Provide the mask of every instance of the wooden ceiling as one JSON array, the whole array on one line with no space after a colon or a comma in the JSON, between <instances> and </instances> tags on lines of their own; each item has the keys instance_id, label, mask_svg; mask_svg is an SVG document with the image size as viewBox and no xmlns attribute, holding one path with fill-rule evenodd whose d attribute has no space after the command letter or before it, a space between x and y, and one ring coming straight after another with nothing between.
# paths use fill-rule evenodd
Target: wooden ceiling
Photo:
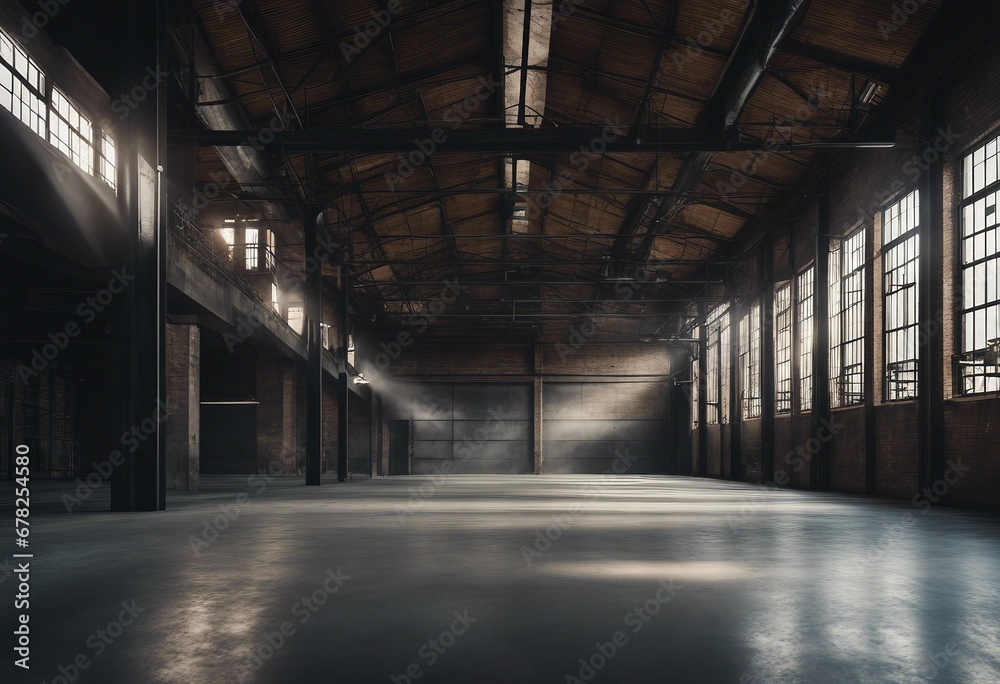
<instances>
[{"instance_id":1,"label":"wooden ceiling","mask_svg":"<svg viewBox=\"0 0 1000 684\"><path fill-rule=\"evenodd\" d=\"M319 195L330 205L331 230L350 231L356 307L389 323L432 303L445 279L458 278L464 294L434 326L443 334L482 333L560 340L574 320L586 319L603 300L629 298L609 309L626 315L603 323L602 334L615 339L647 339L658 332L683 299L699 293L708 262L729 253L741 232L762 210L794 195L802 178L824 164L822 145L884 124L877 105L891 91L903 65L938 10L939 0L928 0L899 27L892 23L892 8L877 0L561 0L554 9L549 53L542 128L602 127L608 138L633 140L648 130L705 129L774 146L755 152L657 152L600 154L600 141L587 154L522 152L513 156L530 164L528 221L512 226L512 196L504 179L504 157L492 152L436 153L412 167L401 152L342 153L266 150L273 184L294 214L304 199ZM177 13L172 28L182 46L198 35L212 55L211 77L223 85L254 128L266 128L281 114L288 130L359 129L413 129L415 141L426 139L437 127L448 133L459 115L462 131L495 131L506 126L503 88L482 86L521 65L503 64L503 0L396 0L392 1L229 0L205 3ZM228 171L217 148L203 147L191 158L198 183ZM301 225L284 224L280 258L293 266L301 261ZM252 211L262 188L235 177L228 190ZM641 266L654 273L657 281L628 289L619 286ZM761 66L745 99L737 93L754 63ZM721 118L735 99L740 103L734 123L727 131ZM374 16L392 20L375 31Z\"/></svg>"}]
</instances>

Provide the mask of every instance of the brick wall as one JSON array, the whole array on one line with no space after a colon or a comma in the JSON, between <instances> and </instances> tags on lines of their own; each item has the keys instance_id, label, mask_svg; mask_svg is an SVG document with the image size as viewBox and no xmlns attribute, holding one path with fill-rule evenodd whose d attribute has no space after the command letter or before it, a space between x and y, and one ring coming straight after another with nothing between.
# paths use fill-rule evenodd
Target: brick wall
<instances>
[{"instance_id":1,"label":"brick wall","mask_svg":"<svg viewBox=\"0 0 1000 684\"><path fill-rule=\"evenodd\" d=\"M759 419L742 421L740 432L742 447L740 464L741 468L740 479L749 482L761 482L762 468L761 460L762 456L762 431L763 421Z\"/></svg>"},{"instance_id":2,"label":"brick wall","mask_svg":"<svg viewBox=\"0 0 1000 684\"><path fill-rule=\"evenodd\" d=\"M948 461L971 469L956 483L950 486L945 503L959 503L996 506L1000 483L1000 397L978 401L959 400L945 403L945 433L946 455Z\"/></svg>"},{"instance_id":3,"label":"brick wall","mask_svg":"<svg viewBox=\"0 0 1000 684\"><path fill-rule=\"evenodd\" d=\"M917 405L914 401L903 403L892 403L876 407L875 411L877 427L876 488L877 493L890 495L911 496L917 491L918 477L919 426Z\"/></svg>"},{"instance_id":4,"label":"brick wall","mask_svg":"<svg viewBox=\"0 0 1000 684\"><path fill-rule=\"evenodd\" d=\"M832 421L837 431L830 445L830 482L832 490L846 492L865 493L865 438L866 420L864 407L853 407L844 409L835 410L832 415Z\"/></svg>"}]
</instances>

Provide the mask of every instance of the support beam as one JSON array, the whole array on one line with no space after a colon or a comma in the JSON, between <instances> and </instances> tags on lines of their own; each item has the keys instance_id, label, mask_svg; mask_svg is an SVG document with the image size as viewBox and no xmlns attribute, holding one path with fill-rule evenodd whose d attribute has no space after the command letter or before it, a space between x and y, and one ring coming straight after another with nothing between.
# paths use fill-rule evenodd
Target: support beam
<instances>
[{"instance_id":1,"label":"support beam","mask_svg":"<svg viewBox=\"0 0 1000 684\"><path fill-rule=\"evenodd\" d=\"M700 300L697 305L699 320L703 321L700 327L700 340L698 344L699 354L697 361L698 365L698 395L699 399L697 407L698 437L697 466L693 474L705 478L708 474L707 414L707 372L708 368L707 345L707 328L703 323L708 314L708 306L706 302Z\"/></svg>"},{"instance_id":2,"label":"support beam","mask_svg":"<svg viewBox=\"0 0 1000 684\"><path fill-rule=\"evenodd\" d=\"M166 285L166 211L161 169L166 163L166 142L161 132L167 109L166 88L160 88L134 111L122 127L118 142L122 150L123 182L119 196L128 224L127 262L123 270L136 279L115 301L116 319L115 356L123 362L115 365L118 400L113 421L116 434L144 435L136 449L128 452L111 476L111 508L115 511L153 511L166 509L166 390L165 367ZM166 63L166 0L133 4L127 8L131 39L123 71L124 92L140 81L151 63L164 71Z\"/></svg>"},{"instance_id":3,"label":"support beam","mask_svg":"<svg viewBox=\"0 0 1000 684\"><path fill-rule=\"evenodd\" d=\"M374 479L377 475L380 462L381 435L381 398L373 391L370 402L370 413L369 417L370 423L369 474Z\"/></svg>"},{"instance_id":4,"label":"support beam","mask_svg":"<svg viewBox=\"0 0 1000 684\"><path fill-rule=\"evenodd\" d=\"M876 335L881 334L881 326L876 323L875 306L869 303L875 292L876 278L881 279L884 274L875 272L875 255L881 247L875 243L875 232L866 221L865 230L865 263L869 265L865 270L863 287L868 299L864 305L863 327L864 333L863 358L863 366L866 371L863 375L864 411L864 468L865 488L866 494L874 494L876 486L876 467L879 456L878 452L877 427L878 414L875 399L875 383L883 383L884 367L876 367L875 362Z\"/></svg>"},{"instance_id":5,"label":"support beam","mask_svg":"<svg viewBox=\"0 0 1000 684\"><path fill-rule=\"evenodd\" d=\"M339 249L340 259L340 279L337 310L340 339L338 390L338 436L337 473L338 481L343 482L349 480L349 404L351 379L348 372L349 324L348 310L350 286L344 249L342 244Z\"/></svg>"},{"instance_id":6,"label":"support beam","mask_svg":"<svg viewBox=\"0 0 1000 684\"><path fill-rule=\"evenodd\" d=\"M201 363L200 344L200 331L197 324L167 325L166 338L167 343L166 358L167 363L166 394L169 416L166 423L168 439L166 447L167 489L191 491L199 489L200 469L200 367Z\"/></svg>"},{"instance_id":7,"label":"support beam","mask_svg":"<svg viewBox=\"0 0 1000 684\"><path fill-rule=\"evenodd\" d=\"M920 345L918 350L919 463L918 487L923 489L942 479L945 471L944 416L944 326L935 324L939 320L946 305L943 295L944 239L944 155L933 155L937 159L921 177L919 183L919 295ZM947 87L929 91L921 121L922 145L929 149L938 134L938 128L945 125L945 108Z\"/></svg>"},{"instance_id":8,"label":"support beam","mask_svg":"<svg viewBox=\"0 0 1000 684\"><path fill-rule=\"evenodd\" d=\"M765 483L774 481L774 446L776 398L775 375L774 304L774 245L768 240L761 246L760 271L763 280L762 287L760 311L760 367L761 415L762 419L761 434L761 481Z\"/></svg>"},{"instance_id":9,"label":"support beam","mask_svg":"<svg viewBox=\"0 0 1000 684\"><path fill-rule=\"evenodd\" d=\"M829 347L829 330L830 318L829 295L830 209L829 187L825 187L818 204L818 230L815 259L813 363L813 392L811 418L811 431L819 446L810 463L810 486L815 489L829 490L830 439L819 439L820 434L830 435L825 426L830 424L831 412L830 406Z\"/></svg>"},{"instance_id":10,"label":"support beam","mask_svg":"<svg viewBox=\"0 0 1000 684\"><path fill-rule=\"evenodd\" d=\"M740 341L740 325L744 310L749 308L746 302L740 301L735 283L726 286L732 302L730 308L729 343L730 357L729 361L730 377L729 408L730 448L729 455L730 479L740 481L742 458L742 369L739 364L741 352Z\"/></svg>"},{"instance_id":11,"label":"support beam","mask_svg":"<svg viewBox=\"0 0 1000 684\"><path fill-rule=\"evenodd\" d=\"M523 0L524 4L522 44L522 56L520 80L520 96L519 100L517 122L522 129L525 125L527 92L528 63L531 33L531 22L532 0Z\"/></svg>"},{"instance_id":12,"label":"support beam","mask_svg":"<svg viewBox=\"0 0 1000 684\"><path fill-rule=\"evenodd\" d=\"M417 71L407 73L388 81L380 80L361 88L352 88L348 93L338 95L331 99L309 103L309 116L312 118L330 110L343 106L350 106L358 100L389 91L398 91L419 84L425 88L456 81L457 76L448 74L455 71L463 70L462 79L473 79L477 77L476 73L467 73L469 68L481 69L478 74L484 78L490 73L483 57L477 57L452 60ZM436 78L441 80L428 80Z\"/></svg>"},{"instance_id":13,"label":"support beam","mask_svg":"<svg viewBox=\"0 0 1000 684\"><path fill-rule=\"evenodd\" d=\"M542 375L544 371L543 361L544 357L543 346L536 344L534 348L534 360L533 369L535 374L534 383L533 422L533 473L539 475L543 473L544 459L543 449L544 439L543 431L544 421L544 405L543 401L544 389Z\"/></svg>"},{"instance_id":14,"label":"support beam","mask_svg":"<svg viewBox=\"0 0 1000 684\"><path fill-rule=\"evenodd\" d=\"M735 132L735 126L747 102L763 77L778 46L804 15L811 0L762 0L745 12L741 36L711 97L699 117L709 130L723 131L725 135ZM660 203L648 222L645 235L637 254L641 259L650 253L656 234L666 232L685 204L684 196L697 190L714 150L706 146L700 149L689 148L691 155L686 159L671 189L676 195ZM621 239L615 246L613 256L620 259L627 254L633 237L638 233L650 211L651 199L646 199L621 227Z\"/></svg>"},{"instance_id":15,"label":"support beam","mask_svg":"<svg viewBox=\"0 0 1000 684\"><path fill-rule=\"evenodd\" d=\"M379 153L410 153L422 141L432 136L435 129L330 128L278 131L264 141L256 130L171 130L170 143L177 146L243 147L251 146L295 152L362 154ZM642 133L641 142L621 138L607 144L606 153L621 154L680 152L719 152L762 151L775 152L800 149L851 148L892 148L895 144L895 135L884 133L849 135L812 143L784 144L778 147L772 141L743 138L735 134L726 135L716 129L704 128L685 129L650 127ZM559 128L461 129L449 131L447 138L436 144L437 153L551 154L571 153L587 146L602 132L599 126L568 126Z\"/></svg>"},{"instance_id":16,"label":"support beam","mask_svg":"<svg viewBox=\"0 0 1000 684\"><path fill-rule=\"evenodd\" d=\"M305 317L307 350L306 375L306 486L320 486L322 482L323 442L322 415L322 337L321 333L322 311L322 265L308 272L305 284ZM304 225L306 259L317 253L318 241L318 210L314 207L306 207Z\"/></svg>"}]
</instances>

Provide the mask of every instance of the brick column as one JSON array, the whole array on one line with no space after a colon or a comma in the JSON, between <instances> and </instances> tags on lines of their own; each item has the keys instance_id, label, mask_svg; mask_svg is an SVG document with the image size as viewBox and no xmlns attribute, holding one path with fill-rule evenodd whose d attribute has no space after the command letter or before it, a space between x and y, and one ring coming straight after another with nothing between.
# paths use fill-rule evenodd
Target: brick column
<instances>
[{"instance_id":1,"label":"brick column","mask_svg":"<svg viewBox=\"0 0 1000 684\"><path fill-rule=\"evenodd\" d=\"M257 447L258 469L270 472L296 473L296 404L294 363L288 360L261 356L257 362Z\"/></svg>"},{"instance_id":2,"label":"brick column","mask_svg":"<svg viewBox=\"0 0 1000 684\"><path fill-rule=\"evenodd\" d=\"M200 466L200 332L197 325L168 325L166 333L166 396L168 408L166 450L167 488L175 490L195 490L199 488Z\"/></svg>"}]
</instances>

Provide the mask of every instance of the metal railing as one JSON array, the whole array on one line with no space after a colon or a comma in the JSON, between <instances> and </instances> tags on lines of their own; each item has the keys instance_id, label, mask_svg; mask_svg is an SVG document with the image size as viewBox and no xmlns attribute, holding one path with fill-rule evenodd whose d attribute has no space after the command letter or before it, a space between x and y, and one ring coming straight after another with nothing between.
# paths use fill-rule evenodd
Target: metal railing
<instances>
[{"instance_id":1,"label":"metal railing","mask_svg":"<svg viewBox=\"0 0 1000 684\"><path fill-rule=\"evenodd\" d=\"M270 293L266 296L249 283L238 270L230 253L220 253L210 238L211 231L203 226L200 220L189 212L181 205L175 205L169 224L169 232L174 238L173 247L181 250L201 266L206 273L235 287L252 300L263 310L264 316L294 331L286 320L275 312L270 303Z\"/></svg>"}]
</instances>

